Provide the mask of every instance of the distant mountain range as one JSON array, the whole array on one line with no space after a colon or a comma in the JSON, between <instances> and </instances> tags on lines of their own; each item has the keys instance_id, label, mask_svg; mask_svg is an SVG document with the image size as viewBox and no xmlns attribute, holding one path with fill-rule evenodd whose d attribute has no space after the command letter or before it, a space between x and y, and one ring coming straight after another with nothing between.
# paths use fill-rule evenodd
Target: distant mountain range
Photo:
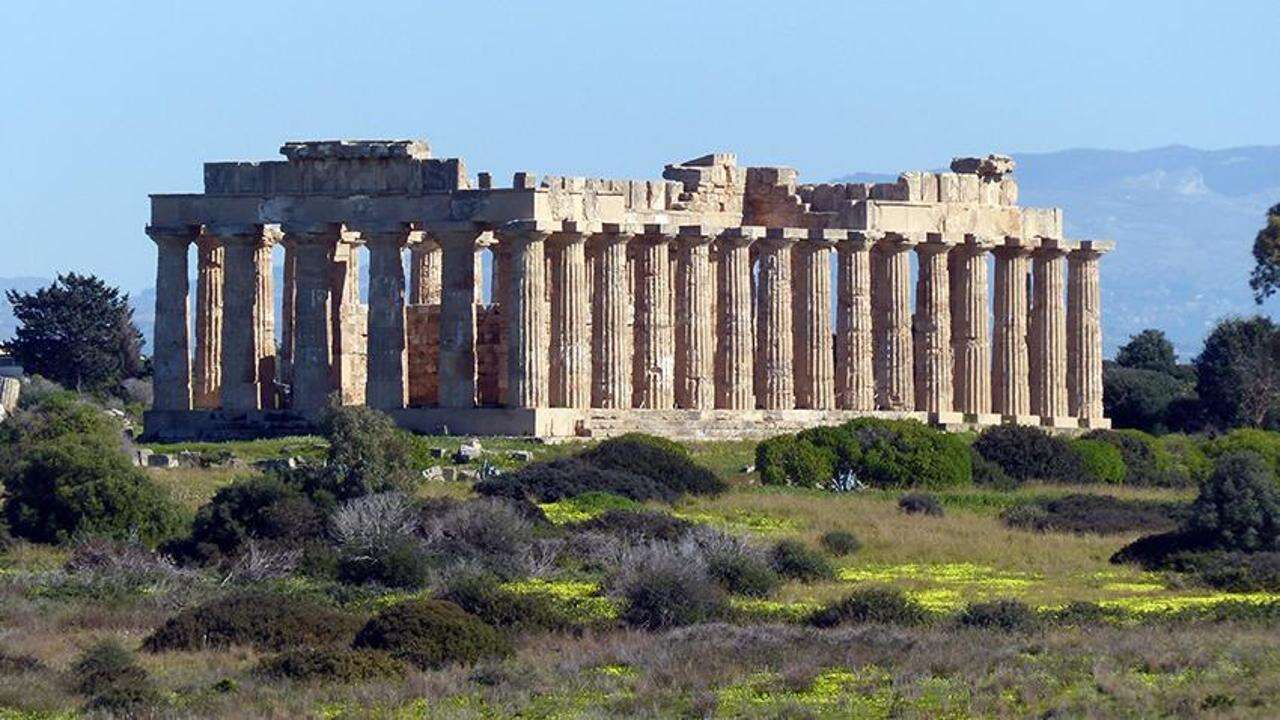
<instances>
[{"instance_id":1,"label":"distant mountain range","mask_svg":"<svg viewBox=\"0 0 1280 720\"><path fill-rule=\"evenodd\" d=\"M1101 261L1105 344L1109 355L1132 334L1148 327L1166 331L1184 360L1199 352L1205 332L1222 316L1257 313L1247 282L1252 265L1251 249L1256 232L1264 225L1266 208L1280 202L1280 147L1247 147L1209 151L1179 146L1132 152L1081 149L1044 153L1015 153L1021 205L1063 207L1068 237L1116 240L1116 250ZM856 172L837 181L879 180L888 176Z\"/></svg>"},{"instance_id":2,"label":"distant mountain range","mask_svg":"<svg viewBox=\"0 0 1280 720\"><path fill-rule=\"evenodd\" d=\"M1102 261L1105 344L1109 355L1131 335L1145 328L1165 329L1185 360L1196 354L1209 327L1222 316L1258 312L1247 284L1254 236L1264 223L1266 208L1280 202L1280 147L1247 147L1210 151L1175 146L1134 152L1082 149L1043 153L1015 153L1022 205L1064 207L1068 237L1115 239L1116 250ZM149 340L153 323L154 289L131 291L137 324ZM43 277L0 278L0 290L15 288L26 292L49 282ZM16 326L7 302L0 300L0 339L9 337ZM897 176L859 172L835 180L839 182L892 180Z\"/></svg>"}]
</instances>

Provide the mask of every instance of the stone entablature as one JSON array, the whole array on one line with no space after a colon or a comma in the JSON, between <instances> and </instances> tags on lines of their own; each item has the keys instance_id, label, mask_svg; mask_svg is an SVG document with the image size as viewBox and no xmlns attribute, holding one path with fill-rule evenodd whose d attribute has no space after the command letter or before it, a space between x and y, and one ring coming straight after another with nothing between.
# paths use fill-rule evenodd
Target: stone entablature
<instances>
[{"instance_id":1,"label":"stone entablature","mask_svg":"<svg viewBox=\"0 0 1280 720\"><path fill-rule=\"evenodd\" d=\"M156 425L177 433L183 412L241 413L283 410L310 417L335 393L346 403L369 403L418 428L428 421L405 416L421 405L468 411L497 406L532 412L528 432L565 428L567 414L539 421L541 409L583 410L574 432L589 435L593 409L610 411L609 429L626 425L626 412L734 410L918 413L943 425L1015 422L1067 428L1101 427L1101 350L1097 262L1111 243L1065 240L1060 209L1019 208L1010 157L956 158L948 173L904 172L896 183L799 185L791 168L738 166L736 156L721 152L665 166L662 180L625 180L515 174L510 188L495 188L487 172L472 181L460 159L434 159L425 141L327 141L285 144L285 161L206 164L204 194L153 194L149 233L157 244L156 403ZM195 348L188 339L187 246L197 246ZM274 318L271 247L285 247L284 311ZM359 245L368 249L369 303L359 301ZM486 279L478 259L484 250L493 253L492 276ZM994 266L994 304L987 300ZM409 249L408 284L402 260Z\"/></svg>"}]
</instances>

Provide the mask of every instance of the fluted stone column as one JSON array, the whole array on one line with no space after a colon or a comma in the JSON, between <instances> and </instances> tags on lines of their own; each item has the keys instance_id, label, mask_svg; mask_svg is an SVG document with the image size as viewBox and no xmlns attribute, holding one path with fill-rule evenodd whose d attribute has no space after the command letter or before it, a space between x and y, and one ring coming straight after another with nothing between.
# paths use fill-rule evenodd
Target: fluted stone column
<instances>
[{"instance_id":1,"label":"fluted stone column","mask_svg":"<svg viewBox=\"0 0 1280 720\"><path fill-rule=\"evenodd\" d=\"M547 242L551 272L552 303L550 312L551 322L551 355L549 363L550 383L550 404L554 407L585 408L590 406L591 394L591 341L589 333L590 297L585 248L587 236L572 223L566 223L565 231L553 234Z\"/></svg>"},{"instance_id":2,"label":"fluted stone column","mask_svg":"<svg viewBox=\"0 0 1280 720\"><path fill-rule=\"evenodd\" d=\"M259 243L255 249L254 261L256 289L254 309L254 350L256 377L259 389L259 406L265 409L277 408L277 352L275 326L275 305L273 249L282 237L277 225L265 227Z\"/></svg>"},{"instance_id":3,"label":"fluted stone column","mask_svg":"<svg viewBox=\"0 0 1280 720\"><path fill-rule=\"evenodd\" d=\"M716 382L716 408L742 410L755 408L754 383L754 340L752 306L752 275L750 247L762 234L755 228L730 228L721 233L716 244L718 271Z\"/></svg>"},{"instance_id":4,"label":"fluted stone column","mask_svg":"<svg viewBox=\"0 0 1280 720\"><path fill-rule=\"evenodd\" d=\"M197 254L197 282L195 316L195 353L192 371L193 407L200 409L212 409L220 406L220 375L222 308L223 253L217 237L202 233L196 240Z\"/></svg>"},{"instance_id":5,"label":"fluted stone column","mask_svg":"<svg viewBox=\"0 0 1280 720\"><path fill-rule=\"evenodd\" d=\"M993 373L994 388L993 399L993 410L1012 422L1026 422L1031 411L1029 381L1027 336L1027 301L1028 259L1033 243L1017 237L1007 237L993 251L995 258L994 318L995 326Z\"/></svg>"},{"instance_id":6,"label":"fluted stone column","mask_svg":"<svg viewBox=\"0 0 1280 720\"><path fill-rule=\"evenodd\" d=\"M1031 413L1039 416L1045 424L1056 425L1068 415L1067 386L1067 356L1065 290L1065 270L1067 249L1062 239L1044 238L1032 257L1034 296L1032 306L1030 343Z\"/></svg>"},{"instance_id":7,"label":"fluted stone column","mask_svg":"<svg viewBox=\"0 0 1280 720\"><path fill-rule=\"evenodd\" d=\"M808 239L800 242L793 248L793 282L795 315L794 354L796 407L812 409L831 409L835 407L835 379L831 308L831 252L839 232L817 230L809 233Z\"/></svg>"},{"instance_id":8,"label":"fluted stone column","mask_svg":"<svg viewBox=\"0 0 1280 720\"><path fill-rule=\"evenodd\" d=\"M479 282L476 259L480 231L473 228L461 228L444 230L432 233L440 242L442 254L441 262L442 276L438 363L439 403L441 407L470 408L476 405L476 287Z\"/></svg>"},{"instance_id":9,"label":"fluted stone column","mask_svg":"<svg viewBox=\"0 0 1280 720\"><path fill-rule=\"evenodd\" d=\"M291 390L291 408L309 415L325 408L332 387L330 368L331 351L329 309L331 286L329 273L333 248L340 240L340 225L283 226L286 245L292 247L296 256L293 374Z\"/></svg>"},{"instance_id":10,"label":"fluted stone column","mask_svg":"<svg viewBox=\"0 0 1280 720\"><path fill-rule=\"evenodd\" d=\"M873 332L876 352L874 363L877 407L884 410L901 411L913 410L915 402L912 331L912 314L910 304L911 277L910 256L912 249L922 238L914 234L888 233L872 249L872 273Z\"/></svg>"},{"instance_id":11,"label":"fluted stone column","mask_svg":"<svg viewBox=\"0 0 1280 720\"><path fill-rule=\"evenodd\" d=\"M439 240L427 234L421 241L411 246L410 257L409 303L413 305L439 305L441 296L441 266L442 253Z\"/></svg>"},{"instance_id":12,"label":"fluted stone column","mask_svg":"<svg viewBox=\"0 0 1280 720\"><path fill-rule=\"evenodd\" d=\"M590 249L594 256L594 271L592 327L592 408L630 408L632 396L631 386L632 372L631 337L627 327L628 309L628 279L627 246L635 232L622 226L606 224L601 232L591 238Z\"/></svg>"},{"instance_id":13,"label":"fluted stone column","mask_svg":"<svg viewBox=\"0 0 1280 720\"><path fill-rule=\"evenodd\" d=\"M369 306L367 348L366 405L381 410L397 410L406 405L407 387L405 380L405 282L402 251L411 236L408 225L375 228L358 228L369 252L370 275L368 301Z\"/></svg>"},{"instance_id":14,"label":"fluted stone column","mask_svg":"<svg viewBox=\"0 0 1280 720\"><path fill-rule=\"evenodd\" d=\"M871 248L881 235L851 230L837 245L837 307L835 359L836 401L838 408L852 410L873 410L876 404L873 340Z\"/></svg>"},{"instance_id":15,"label":"fluted stone column","mask_svg":"<svg viewBox=\"0 0 1280 720\"><path fill-rule=\"evenodd\" d=\"M547 407L548 393L548 345L545 294L545 271L544 248L549 232L535 228L500 231L499 244L507 246L507 255L510 261L510 275L504 287L505 309L511 309L507 316L507 406L519 408Z\"/></svg>"},{"instance_id":16,"label":"fluted stone column","mask_svg":"<svg viewBox=\"0 0 1280 720\"><path fill-rule=\"evenodd\" d=\"M636 256L635 271L635 300L636 312L635 329L636 357L633 386L633 407L649 409L668 409L674 407L674 377L675 355L670 282L671 277L669 253L670 243L677 231L673 226L646 225L643 234L637 236L634 246Z\"/></svg>"},{"instance_id":17,"label":"fluted stone column","mask_svg":"<svg viewBox=\"0 0 1280 720\"><path fill-rule=\"evenodd\" d=\"M189 344L189 307L188 248L197 237L197 227L172 228L148 227L146 232L157 245L157 263L155 317L152 360L153 366L153 410L162 411L190 410L192 401Z\"/></svg>"},{"instance_id":18,"label":"fluted stone column","mask_svg":"<svg viewBox=\"0 0 1280 720\"><path fill-rule=\"evenodd\" d=\"M280 372L281 381L287 386L291 386L293 381L293 370L295 339L297 260L297 250L289 236L282 234L281 242L284 248L282 301L281 309Z\"/></svg>"},{"instance_id":19,"label":"fluted stone column","mask_svg":"<svg viewBox=\"0 0 1280 720\"><path fill-rule=\"evenodd\" d=\"M714 358L715 346L714 283L710 258L710 244L716 235L711 229L700 226L683 226L676 247L675 279L675 400L678 407L688 409L709 409L715 406Z\"/></svg>"},{"instance_id":20,"label":"fluted stone column","mask_svg":"<svg viewBox=\"0 0 1280 720\"><path fill-rule=\"evenodd\" d=\"M968 234L961 245L951 250L952 339L955 367L955 410L970 415L986 415L991 413L992 402L989 288L988 254L994 243L985 237Z\"/></svg>"},{"instance_id":21,"label":"fluted stone column","mask_svg":"<svg viewBox=\"0 0 1280 720\"><path fill-rule=\"evenodd\" d=\"M798 231L782 228L769 228L759 247L759 289L757 297L757 372L759 377L757 405L765 410L791 409L795 407L794 377L793 303L791 250L800 236Z\"/></svg>"},{"instance_id":22,"label":"fluted stone column","mask_svg":"<svg viewBox=\"0 0 1280 720\"><path fill-rule=\"evenodd\" d=\"M916 311L913 322L915 373L916 408L933 414L948 414L953 412L954 388L953 384L954 370L951 339L951 299L948 260L949 251L960 239L937 233L928 233L924 242L916 247L919 264L916 291Z\"/></svg>"},{"instance_id":23,"label":"fluted stone column","mask_svg":"<svg viewBox=\"0 0 1280 720\"><path fill-rule=\"evenodd\" d=\"M1068 257L1068 388L1069 414L1080 419L1081 426L1090 428L1109 427L1110 423L1103 417L1101 300L1099 268L1099 257L1113 247L1111 243L1095 241L1082 241L1079 248L1071 251Z\"/></svg>"},{"instance_id":24,"label":"fluted stone column","mask_svg":"<svg viewBox=\"0 0 1280 720\"><path fill-rule=\"evenodd\" d=\"M221 403L223 408L229 410L251 410L260 408L260 386L258 380L256 338L258 330L255 316L258 286L257 250L262 241L263 226L258 225L209 227L208 232L218 238L223 248L225 266L223 277L224 321L222 326Z\"/></svg>"}]
</instances>

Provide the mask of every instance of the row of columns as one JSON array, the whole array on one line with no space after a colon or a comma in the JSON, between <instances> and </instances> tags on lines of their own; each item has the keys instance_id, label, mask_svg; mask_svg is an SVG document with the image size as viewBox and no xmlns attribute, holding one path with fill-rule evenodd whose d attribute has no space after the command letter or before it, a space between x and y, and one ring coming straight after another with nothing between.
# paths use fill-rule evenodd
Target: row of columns
<instances>
[{"instance_id":1,"label":"row of columns","mask_svg":"<svg viewBox=\"0 0 1280 720\"><path fill-rule=\"evenodd\" d=\"M568 223L554 232L531 224L497 229L496 301L504 307L506 400L513 407L915 410L944 414L1101 418L1101 338L1097 263L1102 250L1087 242L1076 248L1057 240L848 231L607 225L590 230ZM269 247L274 240L287 244L286 275L295 290L286 300L286 347L282 349L297 411L316 410L327 401L330 379L329 257L342 237L340 226L284 227L282 238L271 239L263 229L149 230L157 245L156 408L183 409L210 392L208 368L219 362L223 408L263 407L262 344L273 335L269 310ZM444 407L474 407L476 400L477 253L488 235L473 227L433 230L429 241L413 243L408 225L355 229L371 253L366 403L386 410L405 406L406 376L404 302L440 303L439 402ZM186 247L199 237L200 303L223 301L222 316L197 325L197 333L219 339L199 346L195 361L199 383L192 389L186 342ZM994 334L989 323L987 254L995 255ZM407 289L400 252L408 245L414 258ZM831 317L831 254L836 255L836 313ZM914 309L910 303L911 254L918 257Z\"/></svg>"}]
</instances>

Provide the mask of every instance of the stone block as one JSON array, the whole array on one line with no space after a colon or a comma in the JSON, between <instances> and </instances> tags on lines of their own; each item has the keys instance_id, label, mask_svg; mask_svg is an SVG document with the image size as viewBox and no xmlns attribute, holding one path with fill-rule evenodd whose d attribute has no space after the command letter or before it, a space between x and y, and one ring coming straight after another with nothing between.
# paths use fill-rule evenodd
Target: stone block
<instances>
[{"instance_id":1,"label":"stone block","mask_svg":"<svg viewBox=\"0 0 1280 720\"><path fill-rule=\"evenodd\" d=\"M938 175L928 172L920 172L921 182L921 201L928 203L935 203L939 201Z\"/></svg>"},{"instance_id":2,"label":"stone block","mask_svg":"<svg viewBox=\"0 0 1280 720\"><path fill-rule=\"evenodd\" d=\"M486 190L492 188L492 177L490 173L486 172L479 172L477 178L477 183L478 189Z\"/></svg>"},{"instance_id":3,"label":"stone block","mask_svg":"<svg viewBox=\"0 0 1280 720\"><path fill-rule=\"evenodd\" d=\"M961 202L960 177L957 173L941 173L937 175L939 183L939 202L946 202L950 203Z\"/></svg>"},{"instance_id":4,"label":"stone block","mask_svg":"<svg viewBox=\"0 0 1280 720\"><path fill-rule=\"evenodd\" d=\"M905 184L906 190L906 200L914 202L922 202L924 197L922 173L916 172L905 172L900 175L898 182L900 184Z\"/></svg>"},{"instance_id":5,"label":"stone block","mask_svg":"<svg viewBox=\"0 0 1280 720\"><path fill-rule=\"evenodd\" d=\"M536 173L525 171L513 173L512 189L528 190L537 189Z\"/></svg>"},{"instance_id":6,"label":"stone block","mask_svg":"<svg viewBox=\"0 0 1280 720\"><path fill-rule=\"evenodd\" d=\"M152 453L146 459L148 467L169 469L179 467L178 459L174 456L161 453Z\"/></svg>"},{"instance_id":7,"label":"stone block","mask_svg":"<svg viewBox=\"0 0 1280 720\"><path fill-rule=\"evenodd\" d=\"M9 377L0 377L0 410L6 411L6 414L11 414L16 410L19 400L21 392L21 383L17 378Z\"/></svg>"},{"instance_id":8,"label":"stone block","mask_svg":"<svg viewBox=\"0 0 1280 720\"><path fill-rule=\"evenodd\" d=\"M1017 182L1014 178L1006 176L1000 180L1000 192L999 203L1002 205L1013 206L1018 204L1019 196L1019 188Z\"/></svg>"},{"instance_id":9,"label":"stone block","mask_svg":"<svg viewBox=\"0 0 1280 720\"><path fill-rule=\"evenodd\" d=\"M984 178L980 178L978 187L979 191L979 203L986 205L1000 205L1001 183L997 180Z\"/></svg>"},{"instance_id":10,"label":"stone block","mask_svg":"<svg viewBox=\"0 0 1280 720\"><path fill-rule=\"evenodd\" d=\"M979 185L980 181L978 175L958 174L960 189L960 201L967 203L979 203Z\"/></svg>"}]
</instances>

